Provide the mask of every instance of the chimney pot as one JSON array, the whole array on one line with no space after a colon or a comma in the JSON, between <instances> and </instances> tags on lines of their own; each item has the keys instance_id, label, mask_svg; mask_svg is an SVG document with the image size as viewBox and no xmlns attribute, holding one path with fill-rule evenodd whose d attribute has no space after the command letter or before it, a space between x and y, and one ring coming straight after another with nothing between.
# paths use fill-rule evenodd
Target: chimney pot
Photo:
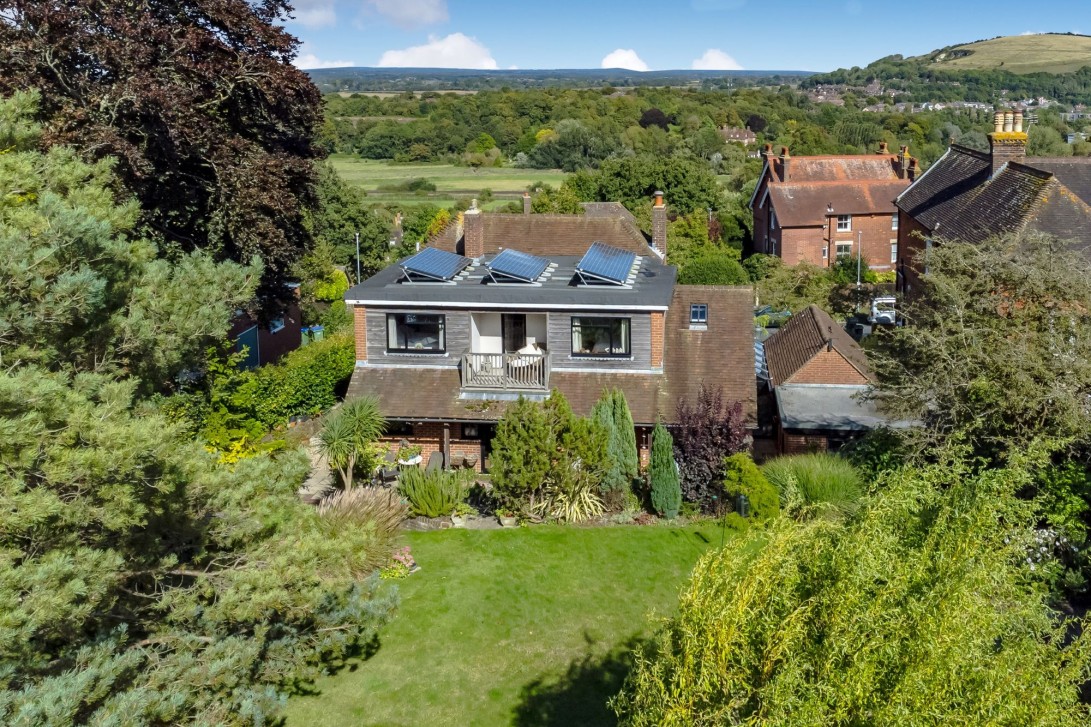
<instances>
[{"instance_id":1,"label":"chimney pot","mask_svg":"<svg viewBox=\"0 0 1091 727\"><path fill-rule=\"evenodd\" d=\"M532 210L532 201L529 192L525 191L524 190L522 199L523 205L523 213L527 215L531 214Z\"/></svg>"},{"instance_id":2,"label":"chimney pot","mask_svg":"<svg viewBox=\"0 0 1091 727\"><path fill-rule=\"evenodd\" d=\"M910 181L914 181L918 171L918 160L914 157L910 157L909 164L907 172L907 176Z\"/></svg>"},{"instance_id":3,"label":"chimney pot","mask_svg":"<svg viewBox=\"0 0 1091 727\"><path fill-rule=\"evenodd\" d=\"M1022 133L1023 131L1024 116L1022 111L1016 111L1014 117L1014 132Z\"/></svg>"},{"instance_id":4,"label":"chimney pot","mask_svg":"<svg viewBox=\"0 0 1091 727\"><path fill-rule=\"evenodd\" d=\"M1010 132L1014 131L1014 114L1010 111L1006 111L1004 115L1003 132Z\"/></svg>"},{"instance_id":5,"label":"chimney pot","mask_svg":"<svg viewBox=\"0 0 1091 727\"><path fill-rule=\"evenodd\" d=\"M784 157L789 156L789 149L787 146L783 146L782 145L780 155L781 153L781 157Z\"/></svg>"},{"instance_id":6,"label":"chimney pot","mask_svg":"<svg viewBox=\"0 0 1091 727\"><path fill-rule=\"evenodd\" d=\"M884 155L888 153L888 145L885 141L879 143L879 149L878 153Z\"/></svg>"},{"instance_id":7,"label":"chimney pot","mask_svg":"<svg viewBox=\"0 0 1091 727\"><path fill-rule=\"evenodd\" d=\"M994 114L994 133L999 133L1003 132L1004 128L1004 111L996 111Z\"/></svg>"}]
</instances>

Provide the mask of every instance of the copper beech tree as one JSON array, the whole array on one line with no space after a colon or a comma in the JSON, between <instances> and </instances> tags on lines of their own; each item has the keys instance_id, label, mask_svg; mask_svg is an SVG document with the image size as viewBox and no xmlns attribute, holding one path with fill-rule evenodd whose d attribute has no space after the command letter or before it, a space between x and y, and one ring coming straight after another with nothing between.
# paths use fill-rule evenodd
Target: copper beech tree
<instances>
[{"instance_id":1,"label":"copper beech tree","mask_svg":"<svg viewBox=\"0 0 1091 727\"><path fill-rule=\"evenodd\" d=\"M263 293L277 295L289 267L307 247L310 239L304 212L314 204L314 160L320 153L312 141L320 121L320 95L306 74L291 65L299 41L279 26L292 12L286 0L159 0L151 2L0 0L0 95L33 88L41 90L40 120L45 124L44 143L72 145L90 161L115 157L117 176L141 204L141 225L147 235L165 241L164 251L209 249L222 259L247 262L256 254L264 263Z\"/></svg>"}]
</instances>

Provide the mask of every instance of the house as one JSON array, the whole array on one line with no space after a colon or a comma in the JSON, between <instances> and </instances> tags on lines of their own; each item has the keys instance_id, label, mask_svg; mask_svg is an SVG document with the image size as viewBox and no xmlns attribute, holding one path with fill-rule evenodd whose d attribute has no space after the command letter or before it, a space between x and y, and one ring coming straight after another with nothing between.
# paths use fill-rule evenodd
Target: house
<instances>
[{"instance_id":1,"label":"house","mask_svg":"<svg viewBox=\"0 0 1091 727\"><path fill-rule=\"evenodd\" d=\"M855 258L859 253L869 266L877 270L892 270L897 258L897 218L893 200L909 186L917 171L917 163L903 146L900 154L889 154L885 142L874 155L836 155L791 157L786 146L775 157L770 144L765 145L765 163L749 205L753 215L754 228L752 252L776 255L790 265L806 262L825 267L833 266L839 258Z\"/></svg>"},{"instance_id":2,"label":"house","mask_svg":"<svg viewBox=\"0 0 1091 727\"><path fill-rule=\"evenodd\" d=\"M753 369L752 291L749 287L685 286L676 283L676 269L666 264L666 206L660 193L653 208L653 235L647 237L623 208L598 205L581 215L485 213L474 206L420 251L348 290L346 301L354 315L357 360L347 397L375 395L391 425L387 434L422 446L426 457L436 450L455 462L476 456L478 468L487 463L495 427L506 407L520 396L542 401L555 388L564 394L577 414L587 415L604 389L619 387L629 400L643 457L647 457L651 429L658 419L672 423L680 399L695 399L701 386L720 388L726 400L740 401L749 420L754 420L756 391Z\"/></svg>"},{"instance_id":3,"label":"house","mask_svg":"<svg viewBox=\"0 0 1091 727\"><path fill-rule=\"evenodd\" d=\"M741 144L745 146L756 143L757 139L756 133L747 128L722 126L719 130L725 142L732 142Z\"/></svg>"},{"instance_id":4,"label":"house","mask_svg":"<svg viewBox=\"0 0 1091 727\"><path fill-rule=\"evenodd\" d=\"M228 339L234 342L236 351L247 353L241 365L248 369L267 364L274 363L287 353L300 347L302 343L302 316L299 301L299 283L292 283L287 286L293 291L287 305L281 315L263 322L256 312L242 309L236 310L228 332Z\"/></svg>"},{"instance_id":5,"label":"house","mask_svg":"<svg viewBox=\"0 0 1091 727\"><path fill-rule=\"evenodd\" d=\"M994 132L989 135L990 151L984 152L956 145L950 146L946 153L897 198L895 203L899 211L898 286L902 292L911 292L917 285L921 272L927 272L926 254L934 239L945 238L976 242L1005 233L1035 231L1051 234L1084 247L1091 247L1091 157L1026 157L1027 139L1022 112L1016 111L997 111L994 118Z\"/></svg>"},{"instance_id":6,"label":"house","mask_svg":"<svg viewBox=\"0 0 1091 727\"><path fill-rule=\"evenodd\" d=\"M856 341L821 308L811 305L795 315L764 343L765 370L761 375L772 395L774 431L777 453L782 454L836 450L870 430L888 424L874 403L862 397L875 382L865 354Z\"/></svg>"}]
</instances>

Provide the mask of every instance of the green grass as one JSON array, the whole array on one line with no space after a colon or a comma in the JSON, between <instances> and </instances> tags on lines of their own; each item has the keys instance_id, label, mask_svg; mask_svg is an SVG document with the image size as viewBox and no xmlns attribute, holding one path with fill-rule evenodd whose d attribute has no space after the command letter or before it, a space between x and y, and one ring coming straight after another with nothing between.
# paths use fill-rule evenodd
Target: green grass
<instances>
[{"instance_id":1,"label":"green grass","mask_svg":"<svg viewBox=\"0 0 1091 727\"><path fill-rule=\"evenodd\" d=\"M537 182L543 182L557 187L566 176L562 171L506 168L481 168L475 172L472 168L443 164L427 164L423 163L399 164L377 160L366 160L351 155L335 154L330 156L330 162L346 182L363 188L373 200L396 204L434 204L452 207L456 198L477 196L485 189L490 189L500 200L493 207L518 199L525 188ZM427 179L436 185L436 192L423 195L414 195L403 192L381 192L378 187L398 184L416 178Z\"/></svg>"},{"instance_id":2,"label":"green grass","mask_svg":"<svg viewBox=\"0 0 1091 727\"><path fill-rule=\"evenodd\" d=\"M400 582L402 602L395 620L382 630L377 652L316 683L314 695L295 697L288 704L288 726L319 727L346 725L596 725L615 722L604 702L620 688L632 644L651 632L650 614L668 615L675 607L678 592L698 557L722 537L716 528L678 527L583 528L543 526L526 529L491 531L454 530L408 534L406 539L423 570Z\"/></svg>"},{"instance_id":3,"label":"green grass","mask_svg":"<svg viewBox=\"0 0 1091 727\"><path fill-rule=\"evenodd\" d=\"M936 56L937 65L950 69L1003 69L1019 74L1038 72L1059 73L1073 72L1085 66L1091 66L1091 37L1041 34L1040 35L1010 36L968 44L951 49L955 51L971 51L970 55L954 58Z\"/></svg>"}]
</instances>

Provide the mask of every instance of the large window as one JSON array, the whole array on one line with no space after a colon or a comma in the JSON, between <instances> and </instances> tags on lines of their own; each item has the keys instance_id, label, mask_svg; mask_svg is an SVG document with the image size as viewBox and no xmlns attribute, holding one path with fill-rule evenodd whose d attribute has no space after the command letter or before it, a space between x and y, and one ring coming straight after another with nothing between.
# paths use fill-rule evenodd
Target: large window
<instances>
[{"instance_id":1,"label":"large window","mask_svg":"<svg viewBox=\"0 0 1091 727\"><path fill-rule=\"evenodd\" d=\"M630 319L625 318L572 317L572 352L574 356L616 357L621 356L629 356L631 352L630 339Z\"/></svg>"},{"instance_id":2,"label":"large window","mask_svg":"<svg viewBox=\"0 0 1091 727\"><path fill-rule=\"evenodd\" d=\"M437 314L387 314L387 348L388 352L403 353L441 354L445 352L445 316Z\"/></svg>"},{"instance_id":3,"label":"large window","mask_svg":"<svg viewBox=\"0 0 1091 727\"><path fill-rule=\"evenodd\" d=\"M852 219L851 215L837 215L837 231L842 232L851 231L852 227L851 223Z\"/></svg>"},{"instance_id":4,"label":"large window","mask_svg":"<svg viewBox=\"0 0 1091 727\"><path fill-rule=\"evenodd\" d=\"M852 255L852 242L838 242L836 245L836 255L837 259L847 258Z\"/></svg>"}]
</instances>

